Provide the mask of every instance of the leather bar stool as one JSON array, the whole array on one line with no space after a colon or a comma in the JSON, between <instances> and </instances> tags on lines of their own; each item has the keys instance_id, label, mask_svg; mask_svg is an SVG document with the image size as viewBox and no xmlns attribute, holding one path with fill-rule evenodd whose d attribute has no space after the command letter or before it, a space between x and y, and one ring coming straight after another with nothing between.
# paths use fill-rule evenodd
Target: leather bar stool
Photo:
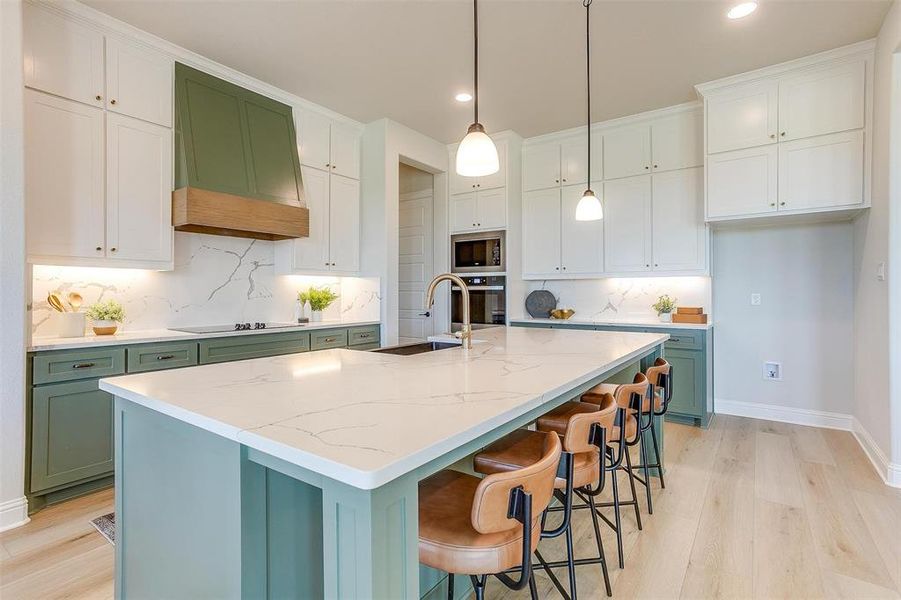
<instances>
[{"instance_id":1,"label":"leather bar stool","mask_svg":"<svg viewBox=\"0 0 901 600\"><path fill-rule=\"evenodd\" d=\"M593 515L598 551L598 557L576 560L574 556L572 528L573 491L578 491L588 498L585 508L604 488L604 471L601 452L606 446L607 433L613 426L616 406L603 411L595 405L569 401L552 412L554 420L562 422L560 430L548 430L560 434L563 441L563 451L555 485L555 496L561 506L549 508L548 512L563 512L562 522L555 528L547 528L546 519L542 520L542 538L553 538L565 534L567 557L565 561L547 562L537 549L535 555L563 597L571 600L577 597L575 565L601 564L607 595L612 595L604 552L596 515ZM495 442L476 455L473 465L476 471L486 475L514 470L535 462L539 456L542 441L547 434L543 432L520 429ZM565 590L552 569L568 568L569 590ZM540 426L545 415L538 422Z\"/></svg>"},{"instance_id":2,"label":"leather bar stool","mask_svg":"<svg viewBox=\"0 0 901 600\"><path fill-rule=\"evenodd\" d=\"M603 409L614 404L617 408L615 424L607 445L616 448L610 452L608 467L612 474L613 501L609 503L596 503L600 507L612 507L614 511L614 523L599 511L599 516L616 532L619 567L624 568L621 507L633 505L638 530L642 529L641 517L636 494L634 469L628 448L640 443L641 435L639 418L644 407L644 401L649 395L649 381L643 373L636 373L632 384L600 384L592 388L581 396L581 402L596 404ZM631 500L621 500L619 494L617 472L623 469L628 476L631 494Z\"/></svg>"},{"instance_id":3,"label":"leather bar stool","mask_svg":"<svg viewBox=\"0 0 901 600\"><path fill-rule=\"evenodd\" d=\"M441 471L419 483L419 557L421 563L449 573L448 598L453 598L453 573L470 575L477 600L483 599L488 576L493 575L511 589L518 590L528 585L533 599L538 598L530 559L540 539L542 516L552 497L561 454L561 443L556 435L544 435L540 460L524 468L490 475L482 479L471 475L449 470ZM513 579L504 572L515 568L519 571L517 579Z\"/></svg>"},{"instance_id":4,"label":"leather bar stool","mask_svg":"<svg viewBox=\"0 0 901 600\"><path fill-rule=\"evenodd\" d=\"M653 406L652 415L648 428L650 432L655 462L646 465L647 468L656 469L660 477L661 488L665 488L665 482L663 470L660 461L659 443L657 439L655 417L664 417L672 397L673 369L671 364L663 358L657 358L653 366L649 367L645 373L652 387ZM651 411L650 405L651 401L649 397L645 402L642 410L646 412ZM643 459L646 464L647 459Z\"/></svg>"}]
</instances>

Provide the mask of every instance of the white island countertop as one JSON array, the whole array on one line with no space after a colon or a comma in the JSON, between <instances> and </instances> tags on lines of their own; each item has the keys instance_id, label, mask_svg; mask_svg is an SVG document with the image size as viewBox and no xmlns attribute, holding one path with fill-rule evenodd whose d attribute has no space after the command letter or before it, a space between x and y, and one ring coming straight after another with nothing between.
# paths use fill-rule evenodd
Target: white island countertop
<instances>
[{"instance_id":1,"label":"white island countertop","mask_svg":"<svg viewBox=\"0 0 901 600\"><path fill-rule=\"evenodd\" d=\"M473 349L454 348L410 356L337 349L138 374L102 379L99 388L151 409L304 468L361 489L373 489L402 476L573 389L649 353L668 338L666 334L500 327L475 331Z\"/></svg>"},{"instance_id":2,"label":"white island countertop","mask_svg":"<svg viewBox=\"0 0 901 600\"><path fill-rule=\"evenodd\" d=\"M583 326L603 326L636 327L658 329L686 329L707 330L713 328L713 323L709 322L705 324L661 322L658 318L650 317L645 318L639 317L618 320L610 319L586 319L572 318L568 319L538 318L512 318L510 322L514 324L527 324L534 323L560 325Z\"/></svg>"}]
</instances>

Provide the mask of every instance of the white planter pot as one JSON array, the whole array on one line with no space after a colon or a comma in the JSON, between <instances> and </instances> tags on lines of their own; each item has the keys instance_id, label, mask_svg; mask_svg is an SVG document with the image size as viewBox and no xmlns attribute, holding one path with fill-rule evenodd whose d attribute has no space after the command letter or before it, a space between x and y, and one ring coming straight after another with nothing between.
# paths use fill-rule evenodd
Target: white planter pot
<instances>
[{"instance_id":1,"label":"white planter pot","mask_svg":"<svg viewBox=\"0 0 901 600\"><path fill-rule=\"evenodd\" d=\"M660 321L663 322L668 323L672 322L672 313L660 313L659 316Z\"/></svg>"},{"instance_id":2,"label":"white planter pot","mask_svg":"<svg viewBox=\"0 0 901 600\"><path fill-rule=\"evenodd\" d=\"M96 335L110 335L115 334L118 328L119 324L118 322L111 320L92 320L92 329Z\"/></svg>"},{"instance_id":3,"label":"white planter pot","mask_svg":"<svg viewBox=\"0 0 901 600\"><path fill-rule=\"evenodd\" d=\"M83 337L85 334L86 319L84 313L70 312L58 313L59 331L59 337Z\"/></svg>"},{"instance_id":4,"label":"white planter pot","mask_svg":"<svg viewBox=\"0 0 901 600\"><path fill-rule=\"evenodd\" d=\"M321 322L322 320L322 311L311 310L311 319L309 319L313 322Z\"/></svg>"}]
</instances>

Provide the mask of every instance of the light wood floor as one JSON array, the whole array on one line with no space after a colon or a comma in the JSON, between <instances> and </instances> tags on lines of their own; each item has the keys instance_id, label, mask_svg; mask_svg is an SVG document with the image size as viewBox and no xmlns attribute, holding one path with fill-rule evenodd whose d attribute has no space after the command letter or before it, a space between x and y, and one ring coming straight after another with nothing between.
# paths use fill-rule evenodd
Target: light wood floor
<instances>
[{"instance_id":1,"label":"light wood floor","mask_svg":"<svg viewBox=\"0 0 901 600\"><path fill-rule=\"evenodd\" d=\"M630 512L626 512L625 531L626 567L621 571L616 566L614 537L607 527L603 533L616 598L901 598L901 493L884 485L850 433L718 415L708 431L671 424L666 425L667 490L654 489L654 515L648 515L643 504L644 529L639 533ZM112 598L113 549L87 522L113 509L112 491L104 491L39 512L28 525L0 535L0 599ZM584 566L577 571L581 598L604 598L599 566ZM577 552L588 557L595 546L587 512L579 510L575 516ZM527 591L512 593L495 581L490 587L487 598L526 598ZM562 545L555 540L544 540L541 549L547 559L562 557ZM549 580L539 571L537 577L541 598L557 598Z\"/></svg>"}]
</instances>

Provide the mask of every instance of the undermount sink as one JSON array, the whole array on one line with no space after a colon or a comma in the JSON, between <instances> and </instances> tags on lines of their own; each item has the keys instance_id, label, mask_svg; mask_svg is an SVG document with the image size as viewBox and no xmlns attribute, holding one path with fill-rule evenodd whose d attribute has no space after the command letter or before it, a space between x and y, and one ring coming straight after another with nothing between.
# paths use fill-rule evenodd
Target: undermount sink
<instances>
[{"instance_id":1,"label":"undermount sink","mask_svg":"<svg viewBox=\"0 0 901 600\"><path fill-rule=\"evenodd\" d=\"M460 343L437 342L433 341L431 342L423 342L387 347L374 350L372 352L406 356L413 355L456 347L461 347Z\"/></svg>"}]
</instances>

